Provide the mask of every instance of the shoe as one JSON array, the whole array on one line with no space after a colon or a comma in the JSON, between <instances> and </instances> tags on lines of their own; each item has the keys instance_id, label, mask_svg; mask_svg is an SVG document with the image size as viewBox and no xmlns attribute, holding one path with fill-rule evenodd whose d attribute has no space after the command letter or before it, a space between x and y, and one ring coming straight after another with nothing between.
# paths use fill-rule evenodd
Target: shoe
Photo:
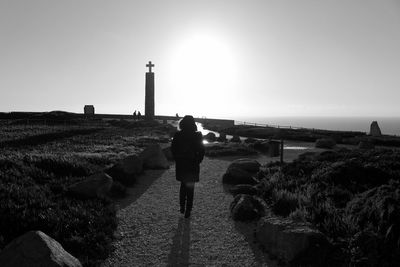
<instances>
[{"instance_id":1,"label":"shoe","mask_svg":"<svg viewBox=\"0 0 400 267\"><path fill-rule=\"evenodd\" d=\"M188 209L185 213L184 217L187 218L189 218L191 214L191 213Z\"/></svg>"},{"instance_id":2,"label":"shoe","mask_svg":"<svg viewBox=\"0 0 400 267\"><path fill-rule=\"evenodd\" d=\"M181 214L185 213L185 208L183 207L180 208L180 212Z\"/></svg>"}]
</instances>

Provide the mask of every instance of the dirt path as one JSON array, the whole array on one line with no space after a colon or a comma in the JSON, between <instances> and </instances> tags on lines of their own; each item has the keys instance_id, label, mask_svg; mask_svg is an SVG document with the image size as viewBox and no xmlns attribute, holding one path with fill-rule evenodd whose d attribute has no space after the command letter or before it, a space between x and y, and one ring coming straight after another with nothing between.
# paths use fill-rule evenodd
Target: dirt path
<instances>
[{"instance_id":1,"label":"dirt path","mask_svg":"<svg viewBox=\"0 0 400 267\"><path fill-rule=\"evenodd\" d=\"M229 216L229 206L233 198L229 193L225 192L220 179L231 161L207 158L202 163L201 170L200 183L196 183L194 205L191 218L185 219L179 212L178 196L179 184L175 179L175 170L174 166L165 171L148 171L137 186L129 191L129 196L120 203L121 208L118 213L119 223L117 231L119 237L115 244L115 251L103 266L276 266L275 262L271 261L258 247L253 238L254 224L240 223L234 222Z\"/></svg>"}]
</instances>

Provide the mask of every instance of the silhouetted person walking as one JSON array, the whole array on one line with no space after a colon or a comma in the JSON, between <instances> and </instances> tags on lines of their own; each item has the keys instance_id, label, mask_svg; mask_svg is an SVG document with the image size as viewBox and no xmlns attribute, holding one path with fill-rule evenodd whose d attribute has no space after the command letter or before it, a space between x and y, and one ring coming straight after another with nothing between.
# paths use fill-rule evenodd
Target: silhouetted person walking
<instances>
[{"instance_id":1,"label":"silhouetted person walking","mask_svg":"<svg viewBox=\"0 0 400 267\"><path fill-rule=\"evenodd\" d=\"M138 111L137 119L140 120L141 118L141 113L142 112Z\"/></svg>"},{"instance_id":2,"label":"silhouetted person walking","mask_svg":"<svg viewBox=\"0 0 400 267\"><path fill-rule=\"evenodd\" d=\"M179 198L180 204L180 212L185 214L185 218L189 218L193 206L194 188L195 182L199 181L200 164L204 157L205 152L201 132L197 132L197 127L192 116L187 115L180 121L179 126L180 130L175 135L172 142L171 150L176 163L176 179L181 182Z\"/></svg>"}]
</instances>

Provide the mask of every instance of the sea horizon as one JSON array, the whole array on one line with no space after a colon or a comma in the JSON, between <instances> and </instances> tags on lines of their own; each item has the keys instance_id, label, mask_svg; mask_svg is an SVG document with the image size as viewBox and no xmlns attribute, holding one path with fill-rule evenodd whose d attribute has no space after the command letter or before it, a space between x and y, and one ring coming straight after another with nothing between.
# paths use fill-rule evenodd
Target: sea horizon
<instances>
[{"instance_id":1,"label":"sea horizon","mask_svg":"<svg viewBox=\"0 0 400 267\"><path fill-rule=\"evenodd\" d=\"M377 121L383 135L400 135L400 117L386 117L382 116L376 117L360 117L353 116L355 117L323 116L276 116L266 117L244 116L233 118L236 124L241 124L244 122L247 124L255 124L276 126L285 127L296 127L320 129L327 130L350 131L359 131L369 133L371 124L373 121Z\"/></svg>"}]
</instances>

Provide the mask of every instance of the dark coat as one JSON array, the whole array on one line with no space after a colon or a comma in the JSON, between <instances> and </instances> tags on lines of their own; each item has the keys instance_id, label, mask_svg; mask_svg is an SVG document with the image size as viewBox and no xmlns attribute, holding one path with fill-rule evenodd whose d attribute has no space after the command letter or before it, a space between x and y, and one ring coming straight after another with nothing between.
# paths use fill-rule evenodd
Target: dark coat
<instances>
[{"instance_id":1,"label":"dark coat","mask_svg":"<svg viewBox=\"0 0 400 267\"><path fill-rule=\"evenodd\" d=\"M192 132L178 131L175 135L172 142L171 149L174 158L176 163L176 180L183 182L198 182L199 180L200 164L203 160L205 151L201 132Z\"/></svg>"}]
</instances>

